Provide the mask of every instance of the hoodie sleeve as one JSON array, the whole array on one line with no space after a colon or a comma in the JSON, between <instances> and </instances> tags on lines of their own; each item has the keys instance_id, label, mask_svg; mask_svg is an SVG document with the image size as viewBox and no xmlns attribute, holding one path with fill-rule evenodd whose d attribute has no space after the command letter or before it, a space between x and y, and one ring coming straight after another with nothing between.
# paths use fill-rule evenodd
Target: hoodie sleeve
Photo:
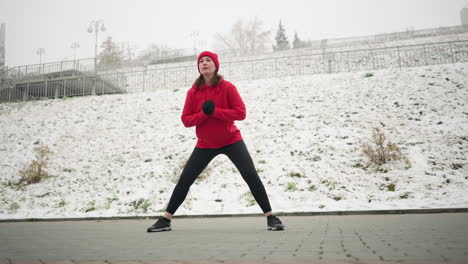
<instances>
[{"instance_id":1,"label":"hoodie sleeve","mask_svg":"<svg viewBox=\"0 0 468 264\"><path fill-rule=\"evenodd\" d=\"M197 107L193 105L193 100L192 98L193 94L190 89L187 93L185 102L182 114L181 119L185 127L188 127L197 126L204 122L208 117L201 109L201 107ZM199 109L195 112L194 109Z\"/></svg>"},{"instance_id":2,"label":"hoodie sleeve","mask_svg":"<svg viewBox=\"0 0 468 264\"><path fill-rule=\"evenodd\" d=\"M240 120L244 120L246 116L246 110L245 105L238 92L235 86L230 83L227 87L227 95L230 108L222 108L216 107L212 115L216 118L223 120L229 121Z\"/></svg>"}]
</instances>

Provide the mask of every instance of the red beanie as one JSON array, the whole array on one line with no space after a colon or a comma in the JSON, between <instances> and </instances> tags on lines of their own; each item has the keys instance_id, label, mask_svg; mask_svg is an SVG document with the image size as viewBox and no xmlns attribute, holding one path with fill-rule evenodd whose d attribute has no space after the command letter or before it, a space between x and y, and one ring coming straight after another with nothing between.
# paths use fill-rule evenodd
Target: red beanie
<instances>
[{"instance_id":1,"label":"red beanie","mask_svg":"<svg viewBox=\"0 0 468 264\"><path fill-rule=\"evenodd\" d=\"M205 56L206 56L210 57L213 61L215 65L215 66L219 71L219 62L217 54L214 53L209 51L204 51L200 53L197 60L197 67L199 71L199 69L198 64L201 58Z\"/></svg>"}]
</instances>

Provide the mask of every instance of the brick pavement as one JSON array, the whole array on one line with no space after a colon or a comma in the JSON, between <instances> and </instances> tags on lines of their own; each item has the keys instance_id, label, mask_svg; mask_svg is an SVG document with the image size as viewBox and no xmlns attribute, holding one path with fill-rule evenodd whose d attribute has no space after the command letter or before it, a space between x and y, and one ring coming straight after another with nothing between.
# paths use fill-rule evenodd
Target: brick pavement
<instances>
[{"instance_id":1,"label":"brick pavement","mask_svg":"<svg viewBox=\"0 0 468 264\"><path fill-rule=\"evenodd\" d=\"M173 231L160 233L145 233L146 228L155 220L72 221L58 222L34 222L0 223L0 264L60 264L96 264L111 263L130 264L134 263L145 264L175 263L200 264L225 263L229 264L270 263L316 263L321 264L344 263L468 263L468 213L447 214L383 215L319 216L292 216L282 217L287 230L276 232L266 231L264 217L191 218L173 219Z\"/></svg>"},{"instance_id":2,"label":"brick pavement","mask_svg":"<svg viewBox=\"0 0 468 264\"><path fill-rule=\"evenodd\" d=\"M466 264L468 261L450 261L446 262L442 261L421 260L417 261L352 261L312 260L287 260L273 261L261 260L239 261L216 260L212 261L193 261L189 260L173 261L104 261L92 261L56 260L13 260L6 259L0 260L0 264L436 264L440 263L457 264Z\"/></svg>"}]
</instances>

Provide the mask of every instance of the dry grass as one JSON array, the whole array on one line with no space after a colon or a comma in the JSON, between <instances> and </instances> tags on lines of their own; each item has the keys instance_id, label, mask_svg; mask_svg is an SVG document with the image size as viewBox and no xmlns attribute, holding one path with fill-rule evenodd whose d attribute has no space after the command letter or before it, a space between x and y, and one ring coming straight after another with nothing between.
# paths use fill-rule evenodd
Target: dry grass
<instances>
[{"instance_id":1,"label":"dry grass","mask_svg":"<svg viewBox=\"0 0 468 264\"><path fill-rule=\"evenodd\" d=\"M49 175L47 171L48 160L52 152L46 145L41 145L33 149L36 157L30 164L19 171L21 178L17 184L18 185L27 185L39 182L44 179L49 178Z\"/></svg>"},{"instance_id":2,"label":"dry grass","mask_svg":"<svg viewBox=\"0 0 468 264\"><path fill-rule=\"evenodd\" d=\"M379 129L381 128L373 128L372 138L369 143L361 143L361 148L364 155L368 158L368 162L367 166L375 165L380 166L392 160L400 160L404 158L399 147L395 144L387 140L384 132Z\"/></svg>"}]
</instances>

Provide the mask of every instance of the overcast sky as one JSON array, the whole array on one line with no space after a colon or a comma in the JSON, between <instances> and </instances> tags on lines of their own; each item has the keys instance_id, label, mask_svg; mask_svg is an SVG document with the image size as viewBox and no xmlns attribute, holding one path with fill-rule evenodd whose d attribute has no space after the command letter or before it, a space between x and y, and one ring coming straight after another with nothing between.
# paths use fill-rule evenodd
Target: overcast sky
<instances>
[{"instance_id":1,"label":"overcast sky","mask_svg":"<svg viewBox=\"0 0 468 264\"><path fill-rule=\"evenodd\" d=\"M265 30L271 30L274 37L281 18L291 41L296 30L302 40L360 36L400 31L410 28L419 29L460 25L460 10L468 4L468 0L280 0L237 0L233 1L195 0L180 1L176 0L0 0L0 23L6 23L6 66L12 66L39 63L38 48L44 48L43 62L59 61L65 59L73 59L72 42L78 42L80 46L77 50L77 58L89 58L94 56L94 36L86 31L92 20L102 19L107 30L99 35L100 42L109 35L117 42L128 41L138 51L147 47L151 44L165 45L169 47L193 49L193 32L198 32L198 48L213 48L215 33L226 34L238 19L248 20L256 17L263 21Z\"/></svg>"}]
</instances>

